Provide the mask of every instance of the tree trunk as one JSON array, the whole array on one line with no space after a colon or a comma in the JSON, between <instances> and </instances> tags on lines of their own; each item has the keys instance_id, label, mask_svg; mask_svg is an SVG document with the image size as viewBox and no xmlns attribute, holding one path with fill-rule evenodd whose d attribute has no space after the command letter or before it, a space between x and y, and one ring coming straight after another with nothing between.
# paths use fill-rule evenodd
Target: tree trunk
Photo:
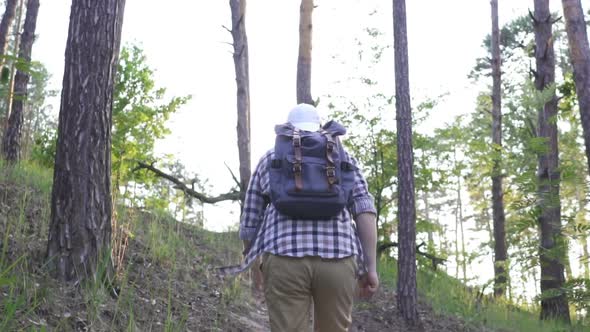
<instances>
[{"instance_id":1,"label":"tree trunk","mask_svg":"<svg viewBox=\"0 0 590 332\"><path fill-rule=\"evenodd\" d=\"M540 256L541 272L541 319L557 319L570 322L570 318L567 298L562 289L564 285L564 241L561 232L561 208L559 200L560 180L558 150L558 134L556 122L557 112L557 99L555 95L543 105L539 107L538 118L538 137L546 139L547 149L539 154L538 161L538 208L540 212L538 220L541 230ZM535 0L534 5L535 54L536 62L535 85L537 90L541 91L553 88L555 80L555 60L552 33L553 18L549 9L549 0Z\"/></svg>"},{"instance_id":2,"label":"tree trunk","mask_svg":"<svg viewBox=\"0 0 590 332\"><path fill-rule=\"evenodd\" d=\"M413 325L418 322L417 302L416 263L416 250L415 246L416 232L415 190L413 164L412 129L412 119L410 99L408 55L406 14L405 0L393 0L394 39L396 107L398 142L398 218L399 222L398 233L399 248L398 253L398 274L397 293L398 305L400 312L405 319Z\"/></svg>"},{"instance_id":3,"label":"tree trunk","mask_svg":"<svg viewBox=\"0 0 590 332\"><path fill-rule=\"evenodd\" d=\"M580 261L581 266L580 267L583 271L583 275L585 279L590 279L590 261L588 249L587 234L584 230L578 233L578 243L582 249L582 255ZM580 186L577 186L575 191L576 195L576 199L578 203L578 212L576 216L576 222L584 225L588 225L585 206L586 204L585 194L586 190Z\"/></svg>"},{"instance_id":4,"label":"tree trunk","mask_svg":"<svg viewBox=\"0 0 590 332\"><path fill-rule=\"evenodd\" d=\"M68 37L66 47L63 85L60 110L51 207L51 217L47 253L49 261L57 265L58 278L63 281L100 277L99 268L111 268L110 252L111 230L111 136L113 89L120 43L125 0L75 0L72 2Z\"/></svg>"},{"instance_id":5,"label":"tree trunk","mask_svg":"<svg viewBox=\"0 0 590 332\"><path fill-rule=\"evenodd\" d=\"M249 81L249 68L248 45L245 23L246 0L230 0L230 4L232 16L232 33L234 52L233 56L235 68L237 88L237 140L239 153L240 187L240 201L244 202L246 192L249 182L251 174L251 157L250 134L250 104Z\"/></svg>"},{"instance_id":6,"label":"tree trunk","mask_svg":"<svg viewBox=\"0 0 590 332\"><path fill-rule=\"evenodd\" d=\"M494 296L499 297L503 296L505 292L507 276L506 265L507 253L505 229L505 217L503 197L502 174L502 122L501 99L501 66L500 43L500 32L498 20L498 0L491 0L492 18L492 40L491 38L492 60L491 62L493 83L492 92L492 138L494 153L492 176L492 205L494 232Z\"/></svg>"},{"instance_id":7,"label":"tree trunk","mask_svg":"<svg viewBox=\"0 0 590 332\"><path fill-rule=\"evenodd\" d=\"M590 173L590 49L587 32L586 24L584 18L584 13L580 0L562 0L564 14L568 39L570 58L573 68L573 75L578 99L587 160L589 173Z\"/></svg>"},{"instance_id":8,"label":"tree trunk","mask_svg":"<svg viewBox=\"0 0 590 332\"><path fill-rule=\"evenodd\" d=\"M14 89L15 67L16 61L11 61L10 69L7 70L9 78L8 79L8 87L6 97L6 107L4 120L3 125L3 129L6 130L8 126L8 122L11 111ZM18 7L18 15L15 29L15 39L13 53L15 57L19 51L20 35L20 31L22 16L24 9L24 0L20 0Z\"/></svg>"},{"instance_id":9,"label":"tree trunk","mask_svg":"<svg viewBox=\"0 0 590 332\"><path fill-rule=\"evenodd\" d=\"M458 179L458 184L457 197L458 201L457 205L458 211L459 221L461 240L461 264L463 279L463 283L467 283L467 276L466 269L467 261L467 255L465 247L464 219L463 215L461 189L462 190L460 176Z\"/></svg>"},{"instance_id":10,"label":"tree trunk","mask_svg":"<svg viewBox=\"0 0 590 332\"><path fill-rule=\"evenodd\" d=\"M299 39L299 51L297 69L297 103L304 103L314 105L314 102L311 95L311 61L312 39L312 13L314 5L312 0L302 0L300 8Z\"/></svg>"},{"instance_id":11,"label":"tree trunk","mask_svg":"<svg viewBox=\"0 0 590 332\"><path fill-rule=\"evenodd\" d=\"M462 175L458 174L457 179L457 200L455 218L456 218L455 241L455 245L457 260L456 274L457 280L459 273L459 259L458 238L460 233L461 243L461 270L463 278L463 282L466 283L467 281L466 264L467 266L467 255L465 247L464 222L462 204L462 197L461 192L462 188L461 181L461 176ZM454 157L455 165L457 164L456 149L454 152Z\"/></svg>"},{"instance_id":12,"label":"tree trunk","mask_svg":"<svg viewBox=\"0 0 590 332\"><path fill-rule=\"evenodd\" d=\"M588 236L584 235L585 236L582 236L580 241L583 249L583 254L582 259L584 267L584 278L590 280L590 256L588 242Z\"/></svg>"},{"instance_id":13,"label":"tree trunk","mask_svg":"<svg viewBox=\"0 0 590 332\"><path fill-rule=\"evenodd\" d=\"M425 218L428 222L434 224L431 220L430 213L430 203L429 199L428 190L424 190L423 193L423 199L425 206ZM429 253L431 253L431 254L435 252L434 233L431 227L429 227L427 232L428 246L427 248Z\"/></svg>"},{"instance_id":14,"label":"tree trunk","mask_svg":"<svg viewBox=\"0 0 590 332\"><path fill-rule=\"evenodd\" d=\"M4 14L0 23L0 56L5 56L8 43L8 36L16 13L16 9L18 0L7 0ZM0 71L4 63L4 58L0 58Z\"/></svg>"},{"instance_id":15,"label":"tree trunk","mask_svg":"<svg viewBox=\"0 0 590 332\"><path fill-rule=\"evenodd\" d=\"M3 138L2 151L4 158L8 161L13 163L20 160L22 130L24 118L24 106L27 95L27 87L30 76L27 71L18 70L15 79L15 84L14 88L15 98L12 99L13 106L9 117L8 124ZM19 53L20 60L28 64L31 62L31 54L34 41L39 5L39 0L28 0L24 25Z\"/></svg>"}]
</instances>

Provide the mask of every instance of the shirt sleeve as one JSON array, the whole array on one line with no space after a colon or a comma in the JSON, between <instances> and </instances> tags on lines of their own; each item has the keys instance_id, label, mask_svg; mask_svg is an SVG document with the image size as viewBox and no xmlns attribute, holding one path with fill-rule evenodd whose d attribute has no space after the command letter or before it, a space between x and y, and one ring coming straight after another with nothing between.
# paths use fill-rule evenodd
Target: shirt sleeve
<instances>
[{"instance_id":1,"label":"shirt sleeve","mask_svg":"<svg viewBox=\"0 0 590 332\"><path fill-rule=\"evenodd\" d=\"M241 240L253 240L256 235L256 232L262 220L263 213L268 203L268 200L263 192L262 181L267 172L268 158L269 160L271 154L267 153L260 160L250 180L248 188L246 192L245 200L243 208L242 215L240 222L239 235Z\"/></svg>"},{"instance_id":2,"label":"shirt sleeve","mask_svg":"<svg viewBox=\"0 0 590 332\"><path fill-rule=\"evenodd\" d=\"M362 173L357 164L356 159L351 156L348 156L350 161L354 166L355 177L355 181L352 194L352 198L351 202L348 207L354 219L358 215L362 213L370 213L377 214L376 209L374 203L374 198L369 192L367 183Z\"/></svg>"}]
</instances>

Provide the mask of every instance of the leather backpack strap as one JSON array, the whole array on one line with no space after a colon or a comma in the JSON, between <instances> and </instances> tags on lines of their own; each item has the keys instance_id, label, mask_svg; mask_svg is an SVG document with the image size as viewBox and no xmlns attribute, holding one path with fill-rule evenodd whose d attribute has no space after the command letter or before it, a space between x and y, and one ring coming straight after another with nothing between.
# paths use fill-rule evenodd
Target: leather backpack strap
<instances>
[{"instance_id":1,"label":"leather backpack strap","mask_svg":"<svg viewBox=\"0 0 590 332\"><path fill-rule=\"evenodd\" d=\"M302 157L301 136L299 128L295 128L293 132L293 136L292 141L294 150L295 160L293 167L294 176L295 180L295 191L303 191L302 166Z\"/></svg>"},{"instance_id":2,"label":"leather backpack strap","mask_svg":"<svg viewBox=\"0 0 590 332\"><path fill-rule=\"evenodd\" d=\"M323 130L320 132L325 136L327 140L326 145L326 158L327 162L326 171L327 180L330 187L336 183L337 183L335 164L333 156L334 151L337 146L337 143L333 135L329 131Z\"/></svg>"}]
</instances>

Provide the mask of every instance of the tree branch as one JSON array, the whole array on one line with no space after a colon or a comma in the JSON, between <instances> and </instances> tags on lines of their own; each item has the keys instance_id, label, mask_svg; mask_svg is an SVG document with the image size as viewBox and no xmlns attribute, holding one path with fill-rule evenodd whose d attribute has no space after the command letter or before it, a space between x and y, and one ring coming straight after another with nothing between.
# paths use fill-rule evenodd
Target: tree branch
<instances>
[{"instance_id":1,"label":"tree branch","mask_svg":"<svg viewBox=\"0 0 590 332\"><path fill-rule=\"evenodd\" d=\"M447 260L419 250L419 249L427 244L423 242L416 246L416 253L431 260L432 264L434 270L437 270L437 266L441 264L445 264L446 261ZM380 257L383 252L388 249L392 247L398 247L398 243L396 242L385 242L381 244L380 244L377 249L377 256Z\"/></svg>"},{"instance_id":2,"label":"tree branch","mask_svg":"<svg viewBox=\"0 0 590 332\"><path fill-rule=\"evenodd\" d=\"M236 177L234 173L228 165L224 161L224 164L230 173L235 183L237 184L238 188L241 188L241 184L240 180Z\"/></svg>"},{"instance_id":3,"label":"tree branch","mask_svg":"<svg viewBox=\"0 0 590 332\"><path fill-rule=\"evenodd\" d=\"M168 180L176 185L175 187L182 191L186 194L201 201L201 202L206 203L213 204L222 201L229 200L236 201L240 199L239 191L233 190L227 193L214 197L210 197L203 194L197 192L188 186L178 179L160 170L153 166L154 163L150 164L145 163L137 160L138 165L133 171L144 169L148 170L152 172L157 176Z\"/></svg>"}]
</instances>

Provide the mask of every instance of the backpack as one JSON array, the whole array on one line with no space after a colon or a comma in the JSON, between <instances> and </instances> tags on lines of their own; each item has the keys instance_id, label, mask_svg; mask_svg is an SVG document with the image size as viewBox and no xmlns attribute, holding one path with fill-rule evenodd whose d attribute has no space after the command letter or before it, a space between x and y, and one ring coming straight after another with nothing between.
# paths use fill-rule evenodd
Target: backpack
<instances>
[{"instance_id":1,"label":"backpack","mask_svg":"<svg viewBox=\"0 0 590 332\"><path fill-rule=\"evenodd\" d=\"M276 137L275 141L274 154L269 167L270 183L270 201L280 213L298 219L327 219L337 216L348 205L354 185L355 175L355 167L345 153L337 137L346 134L346 129L335 121L329 121L320 130L313 132L300 130L289 123L275 126Z\"/></svg>"}]
</instances>

